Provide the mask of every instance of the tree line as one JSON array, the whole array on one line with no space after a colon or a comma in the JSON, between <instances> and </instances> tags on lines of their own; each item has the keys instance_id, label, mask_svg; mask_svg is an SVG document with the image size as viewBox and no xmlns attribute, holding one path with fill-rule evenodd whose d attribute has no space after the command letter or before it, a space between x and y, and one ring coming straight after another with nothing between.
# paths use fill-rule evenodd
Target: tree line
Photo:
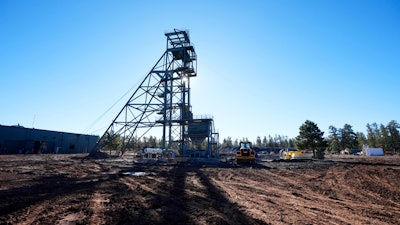
<instances>
[{"instance_id":1,"label":"tree line","mask_svg":"<svg viewBox=\"0 0 400 225\"><path fill-rule=\"evenodd\" d=\"M338 153L343 150L348 149L363 149L364 147L383 148L388 153L400 153L400 134L399 130L400 124L393 120L386 125L374 123L366 125L367 133L357 132L354 131L351 125L346 124L341 128L337 128L333 126L329 126L328 136L324 138L324 132L319 129L317 124L307 119L299 128L299 135L295 138L289 138L286 136L280 135L276 135L273 138L271 135L265 136L262 140L259 135L254 143L254 146L259 147L296 147L300 149L318 149L319 152ZM238 146L239 141L236 138L233 142L231 137L223 139L221 146ZM240 140L248 140L247 138L243 138Z\"/></svg>"},{"instance_id":2,"label":"tree line","mask_svg":"<svg viewBox=\"0 0 400 225\"><path fill-rule=\"evenodd\" d=\"M293 148L313 150L316 157L323 152L334 153L338 153L343 150L348 149L362 149L366 146L374 148L383 148L386 153L400 153L400 124L393 120L386 125L374 123L366 125L367 130L366 134L354 131L351 125L346 124L341 128L330 126L328 132L328 136L324 138L324 132L319 129L317 124L307 119L299 128L299 135L293 139L283 135L276 135L273 137L269 135L262 138L259 135L253 143L254 147L270 147ZM124 146L127 149L143 149L148 147L155 148L161 148L162 140L154 136L135 138ZM118 136L111 138L115 134L105 134L110 137L104 137L102 145L110 149L119 149L123 144L124 140ZM233 140L231 137L227 137L217 144L221 147L229 147L238 146L240 141L248 141L248 138L237 139ZM207 144L205 140L201 145L189 146L193 149L205 149Z\"/></svg>"},{"instance_id":3,"label":"tree line","mask_svg":"<svg viewBox=\"0 0 400 225\"><path fill-rule=\"evenodd\" d=\"M276 135L273 137L270 135L264 136L262 140L260 136L257 136L256 141L252 144L256 147L286 147L290 148L295 146L295 139L293 138L288 138L287 136L281 135ZM226 137L228 138L224 138L220 144L221 147L228 147L239 146L239 142L241 141L248 141L248 138L244 138L240 139L240 141L237 138L233 141L231 137Z\"/></svg>"},{"instance_id":4,"label":"tree line","mask_svg":"<svg viewBox=\"0 0 400 225\"><path fill-rule=\"evenodd\" d=\"M367 130L366 136L363 132L354 132L351 125L347 124L344 125L343 128L337 128L333 126L329 126L329 135L327 139L328 145L326 151L332 153L338 153L342 150L346 149L361 149L365 146L376 148L381 148L385 150L385 152L396 153L400 152L400 134L399 130L400 126L396 121L392 120L386 126L382 124L378 125L378 123L366 124Z\"/></svg>"}]
</instances>

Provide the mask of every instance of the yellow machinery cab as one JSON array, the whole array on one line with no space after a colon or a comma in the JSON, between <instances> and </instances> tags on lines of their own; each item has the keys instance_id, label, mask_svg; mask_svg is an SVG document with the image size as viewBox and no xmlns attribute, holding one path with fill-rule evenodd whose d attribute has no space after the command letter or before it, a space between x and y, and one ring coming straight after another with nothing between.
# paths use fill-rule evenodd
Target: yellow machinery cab
<instances>
[{"instance_id":1,"label":"yellow machinery cab","mask_svg":"<svg viewBox=\"0 0 400 225\"><path fill-rule=\"evenodd\" d=\"M236 159L237 163L254 163L255 161L255 153L253 149L252 148L252 143L248 141L242 141L241 143L240 141L240 146L237 152L236 153Z\"/></svg>"}]
</instances>

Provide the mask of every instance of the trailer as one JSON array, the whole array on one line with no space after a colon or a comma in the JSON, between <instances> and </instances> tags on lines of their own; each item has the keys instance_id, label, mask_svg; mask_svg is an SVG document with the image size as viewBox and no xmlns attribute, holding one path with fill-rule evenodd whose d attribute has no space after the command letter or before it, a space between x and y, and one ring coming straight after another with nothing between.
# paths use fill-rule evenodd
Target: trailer
<instances>
[{"instance_id":1,"label":"trailer","mask_svg":"<svg viewBox=\"0 0 400 225\"><path fill-rule=\"evenodd\" d=\"M384 154L383 149L381 148L367 148L363 151L365 151L365 155L368 156L383 156Z\"/></svg>"}]
</instances>

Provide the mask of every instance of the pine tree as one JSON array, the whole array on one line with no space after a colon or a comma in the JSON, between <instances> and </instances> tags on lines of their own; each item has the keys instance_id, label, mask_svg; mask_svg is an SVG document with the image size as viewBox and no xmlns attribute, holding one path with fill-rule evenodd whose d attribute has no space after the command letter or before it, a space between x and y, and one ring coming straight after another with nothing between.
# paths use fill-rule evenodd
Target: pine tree
<instances>
[{"instance_id":1,"label":"pine tree","mask_svg":"<svg viewBox=\"0 0 400 225\"><path fill-rule=\"evenodd\" d=\"M340 144L342 149L347 149L345 148L351 149L355 149L359 146L356 133L354 132L351 125L347 124L345 124L343 128L342 130L341 128L341 139Z\"/></svg>"},{"instance_id":2,"label":"pine tree","mask_svg":"<svg viewBox=\"0 0 400 225\"><path fill-rule=\"evenodd\" d=\"M262 142L260 136L257 136L256 143L256 145L254 146L261 147L262 146Z\"/></svg>"},{"instance_id":3,"label":"pine tree","mask_svg":"<svg viewBox=\"0 0 400 225\"><path fill-rule=\"evenodd\" d=\"M359 144L358 147L358 149L363 149L363 146L367 145L368 143L366 136L363 134L365 133L359 132L356 133L357 137L357 140Z\"/></svg>"},{"instance_id":4,"label":"pine tree","mask_svg":"<svg viewBox=\"0 0 400 225\"><path fill-rule=\"evenodd\" d=\"M387 128L388 131L390 136L389 141L390 139L390 145L393 152L393 153L398 152L400 152L400 134L398 128L399 130L400 126L396 121L393 120L388 123Z\"/></svg>"},{"instance_id":5,"label":"pine tree","mask_svg":"<svg viewBox=\"0 0 400 225\"><path fill-rule=\"evenodd\" d=\"M327 151L331 153L340 153L341 148L340 145L340 138L339 140L340 134L337 128L333 126L330 126L329 128L329 132L330 134L328 138L328 144Z\"/></svg>"},{"instance_id":6,"label":"pine tree","mask_svg":"<svg viewBox=\"0 0 400 225\"><path fill-rule=\"evenodd\" d=\"M323 158L323 152L324 152L327 145L326 142L323 137L324 132L322 132L314 122L307 120L306 120L304 124L299 128L299 134L296 138L295 145L296 143L297 149L298 148L302 150L312 150L314 155L314 158Z\"/></svg>"},{"instance_id":7,"label":"pine tree","mask_svg":"<svg viewBox=\"0 0 400 225\"><path fill-rule=\"evenodd\" d=\"M267 139L265 135L262 142L262 144L265 148L267 145Z\"/></svg>"}]
</instances>

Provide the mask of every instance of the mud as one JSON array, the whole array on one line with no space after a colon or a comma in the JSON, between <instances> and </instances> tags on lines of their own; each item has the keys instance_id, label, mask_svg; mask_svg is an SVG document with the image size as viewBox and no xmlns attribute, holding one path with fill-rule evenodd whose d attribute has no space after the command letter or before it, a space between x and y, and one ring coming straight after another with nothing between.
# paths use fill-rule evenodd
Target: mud
<instances>
[{"instance_id":1,"label":"mud","mask_svg":"<svg viewBox=\"0 0 400 225\"><path fill-rule=\"evenodd\" d=\"M357 156L345 157L330 157L324 160L303 162L260 162L254 165L246 165L189 163L154 165L144 165L134 164L130 158L83 160L84 155L0 155L0 224L400 224L400 156L368 157Z\"/></svg>"}]
</instances>

